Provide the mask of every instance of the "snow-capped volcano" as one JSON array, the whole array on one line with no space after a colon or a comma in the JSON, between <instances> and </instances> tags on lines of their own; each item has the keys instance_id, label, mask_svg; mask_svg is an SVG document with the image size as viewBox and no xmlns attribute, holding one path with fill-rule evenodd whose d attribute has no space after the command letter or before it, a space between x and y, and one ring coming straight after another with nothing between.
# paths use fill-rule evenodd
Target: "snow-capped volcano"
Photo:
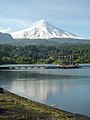
<instances>
[{"instance_id":1,"label":"snow-capped volcano","mask_svg":"<svg viewBox=\"0 0 90 120\"><path fill-rule=\"evenodd\" d=\"M33 26L29 28L19 31L11 33L12 37L16 39L28 38L31 39L43 39L58 38L72 38L79 39L80 37L67 31L57 28L50 24L46 21L45 20L41 20L38 22Z\"/></svg>"}]
</instances>

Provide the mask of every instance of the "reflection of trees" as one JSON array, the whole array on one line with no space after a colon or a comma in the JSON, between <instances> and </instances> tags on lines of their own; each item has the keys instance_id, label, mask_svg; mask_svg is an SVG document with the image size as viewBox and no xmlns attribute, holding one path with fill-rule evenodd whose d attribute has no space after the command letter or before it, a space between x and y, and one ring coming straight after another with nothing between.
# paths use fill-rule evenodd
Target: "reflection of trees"
<instances>
[{"instance_id":1,"label":"reflection of trees","mask_svg":"<svg viewBox=\"0 0 90 120\"><path fill-rule=\"evenodd\" d=\"M16 80L16 78L12 80L10 84L11 88L10 87L11 91L12 91L19 94L20 95L24 96L29 98L40 102L45 103L50 96L52 97L52 96L54 97L55 96L59 97L57 96L61 94L64 92L66 95L69 88L70 90L70 88L74 86L72 85L70 85L67 79L71 79L74 77L66 75L62 76L63 75L59 76L57 75L53 75L49 76L51 75L37 74L33 74L29 76L27 74L25 75L24 73L24 78L23 78L19 76ZM64 83L63 81L64 79Z\"/></svg>"}]
</instances>

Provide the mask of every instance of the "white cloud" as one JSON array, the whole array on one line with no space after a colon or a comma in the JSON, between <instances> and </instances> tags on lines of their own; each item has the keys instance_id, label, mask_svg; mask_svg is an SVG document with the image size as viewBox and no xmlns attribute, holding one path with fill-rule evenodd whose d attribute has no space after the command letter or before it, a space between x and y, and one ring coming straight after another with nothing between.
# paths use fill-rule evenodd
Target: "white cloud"
<instances>
[{"instance_id":1,"label":"white cloud","mask_svg":"<svg viewBox=\"0 0 90 120\"><path fill-rule=\"evenodd\" d=\"M24 27L29 26L33 23L32 22L28 20L16 19L8 19L8 22L11 23L15 24L20 27L20 26Z\"/></svg>"},{"instance_id":2,"label":"white cloud","mask_svg":"<svg viewBox=\"0 0 90 120\"><path fill-rule=\"evenodd\" d=\"M0 17L0 24L2 25L0 29L2 30L0 31L5 31L6 30L7 31L11 31L11 27L12 28L12 31L18 31L16 30L24 29L29 27L34 23L32 21L23 19L9 18L1 16ZM8 27L9 25L10 27ZM3 28L4 26L4 29Z\"/></svg>"},{"instance_id":3,"label":"white cloud","mask_svg":"<svg viewBox=\"0 0 90 120\"><path fill-rule=\"evenodd\" d=\"M6 28L4 28L0 27L0 32L5 33L10 33L11 32L11 28L10 27Z\"/></svg>"}]
</instances>

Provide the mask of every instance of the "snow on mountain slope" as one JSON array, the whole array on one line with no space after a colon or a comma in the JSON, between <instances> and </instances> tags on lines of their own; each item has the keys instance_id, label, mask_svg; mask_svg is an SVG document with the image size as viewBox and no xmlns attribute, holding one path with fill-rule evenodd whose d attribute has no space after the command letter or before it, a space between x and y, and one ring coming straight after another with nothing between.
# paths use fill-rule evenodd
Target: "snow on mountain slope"
<instances>
[{"instance_id":1,"label":"snow on mountain slope","mask_svg":"<svg viewBox=\"0 0 90 120\"><path fill-rule=\"evenodd\" d=\"M11 33L12 37L16 39L28 38L31 39L43 39L58 38L71 38L80 39L80 37L67 31L59 29L59 28L54 27L54 26L49 24L48 22L44 20L40 20L40 21L35 24L35 25L29 28L19 31Z\"/></svg>"}]
</instances>

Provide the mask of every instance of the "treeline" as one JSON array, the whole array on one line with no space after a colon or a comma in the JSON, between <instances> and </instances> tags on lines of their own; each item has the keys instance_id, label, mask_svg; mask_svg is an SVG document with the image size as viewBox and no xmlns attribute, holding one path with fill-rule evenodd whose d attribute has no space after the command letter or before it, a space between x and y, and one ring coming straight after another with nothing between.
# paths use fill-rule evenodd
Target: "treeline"
<instances>
[{"instance_id":1,"label":"treeline","mask_svg":"<svg viewBox=\"0 0 90 120\"><path fill-rule=\"evenodd\" d=\"M90 63L90 45L83 44L81 45L73 45L75 44L68 45L64 45L66 44L59 46L35 46L31 45L25 46L18 46L4 45L0 45L0 64L45 64L43 63L48 64L59 64L57 63L72 61L74 63Z\"/></svg>"}]
</instances>

